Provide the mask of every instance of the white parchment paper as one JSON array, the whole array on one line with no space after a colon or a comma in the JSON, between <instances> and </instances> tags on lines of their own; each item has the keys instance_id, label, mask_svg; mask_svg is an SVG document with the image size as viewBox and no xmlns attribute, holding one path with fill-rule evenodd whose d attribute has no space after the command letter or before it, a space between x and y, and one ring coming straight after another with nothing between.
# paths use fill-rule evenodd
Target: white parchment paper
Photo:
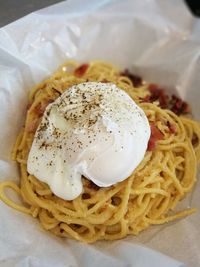
<instances>
[{"instance_id":1,"label":"white parchment paper","mask_svg":"<svg viewBox=\"0 0 200 267\"><path fill-rule=\"evenodd\" d=\"M49 75L61 64L68 59L75 59L79 61L86 61L94 59L108 60L122 68L126 67L151 82L156 82L171 90L175 90L192 105L194 114L200 121L200 108L199 104L200 96L200 22L192 16L182 0L123 0L69 0L31 14L5 27L0 29L0 179L18 179L18 172L15 164L10 159L10 153L17 134L23 122L27 103L27 93L31 87ZM152 227L137 237L129 237L123 240L111 242L98 242L92 245L87 245L71 240L61 240L41 229L37 220L13 210L0 201L0 266L7 267L49 267L53 266L62 267L71 267L110 266L121 267L129 266L140 267L155 266L169 267L191 266L195 267L200 265L200 213L168 225ZM200 188L198 184L192 198L191 205L200 208ZM159 252L166 254L172 258L165 256Z\"/></svg>"}]
</instances>

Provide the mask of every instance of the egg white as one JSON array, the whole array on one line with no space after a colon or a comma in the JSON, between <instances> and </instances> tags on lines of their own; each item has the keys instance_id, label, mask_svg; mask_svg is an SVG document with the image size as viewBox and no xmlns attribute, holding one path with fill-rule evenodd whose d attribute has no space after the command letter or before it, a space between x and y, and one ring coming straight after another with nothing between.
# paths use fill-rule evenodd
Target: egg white
<instances>
[{"instance_id":1,"label":"egg white","mask_svg":"<svg viewBox=\"0 0 200 267\"><path fill-rule=\"evenodd\" d=\"M88 82L72 86L67 90L58 98L52 103L48 105L45 111L41 122L36 132L28 158L27 168L28 172L49 185L54 194L66 200L73 200L81 194L83 185L81 179L82 175L101 187L107 187L117 183L129 177L142 160L146 151L150 134L150 129L147 117L144 112L129 96L129 95L112 83Z\"/></svg>"}]
</instances>

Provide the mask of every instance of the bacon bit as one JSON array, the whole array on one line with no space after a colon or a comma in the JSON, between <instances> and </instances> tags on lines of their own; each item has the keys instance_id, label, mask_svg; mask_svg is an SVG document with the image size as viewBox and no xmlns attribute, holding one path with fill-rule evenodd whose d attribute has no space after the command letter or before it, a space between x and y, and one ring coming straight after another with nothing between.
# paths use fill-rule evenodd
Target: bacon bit
<instances>
[{"instance_id":1,"label":"bacon bit","mask_svg":"<svg viewBox=\"0 0 200 267\"><path fill-rule=\"evenodd\" d=\"M136 87L140 87L142 85L142 81L143 82L141 77L133 74L128 71L130 70L126 69L124 71L120 73L121 76L125 76L129 78L132 82L135 88Z\"/></svg>"},{"instance_id":2,"label":"bacon bit","mask_svg":"<svg viewBox=\"0 0 200 267\"><path fill-rule=\"evenodd\" d=\"M82 199L90 199L91 196L89 195L91 194L85 193L82 194Z\"/></svg>"},{"instance_id":3,"label":"bacon bit","mask_svg":"<svg viewBox=\"0 0 200 267\"><path fill-rule=\"evenodd\" d=\"M185 114L190 112L190 108L188 104L187 102L186 104L186 102L182 100L178 97L174 95L172 95L169 103L170 107L170 110L174 112L174 113L178 115Z\"/></svg>"},{"instance_id":4,"label":"bacon bit","mask_svg":"<svg viewBox=\"0 0 200 267\"><path fill-rule=\"evenodd\" d=\"M165 93L164 89L160 88L158 85L154 84L149 84L148 89L150 93L150 95L143 98L140 98L141 102L144 102L151 103L155 101L158 101L160 107L166 109L168 109L172 111L177 115L180 115L185 114L190 112L190 108L187 102L184 101L180 98L174 95L170 96Z\"/></svg>"},{"instance_id":5,"label":"bacon bit","mask_svg":"<svg viewBox=\"0 0 200 267\"><path fill-rule=\"evenodd\" d=\"M143 103L151 103L150 99L150 95L148 95L144 97L143 98L139 97L140 102Z\"/></svg>"},{"instance_id":6,"label":"bacon bit","mask_svg":"<svg viewBox=\"0 0 200 267\"><path fill-rule=\"evenodd\" d=\"M34 109L34 110L39 116L43 115L43 114L45 110L48 105L49 104L53 102L54 101L50 99L46 101L38 104Z\"/></svg>"},{"instance_id":7,"label":"bacon bit","mask_svg":"<svg viewBox=\"0 0 200 267\"><path fill-rule=\"evenodd\" d=\"M150 137L148 144L147 150L149 151L153 151L155 149L156 145L156 143L154 139Z\"/></svg>"},{"instance_id":8,"label":"bacon bit","mask_svg":"<svg viewBox=\"0 0 200 267\"><path fill-rule=\"evenodd\" d=\"M74 70L74 74L79 77L83 76L87 70L89 66L89 64L83 64L81 65Z\"/></svg>"},{"instance_id":9,"label":"bacon bit","mask_svg":"<svg viewBox=\"0 0 200 267\"><path fill-rule=\"evenodd\" d=\"M98 186L94 183L91 181L89 181L88 188L95 190L98 190L99 188L99 186Z\"/></svg>"},{"instance_id":10,"label":"bacon bit","mask_svg":"<svg viewBox=\"0 0 200 267\"><path fill-rule=\"evenodd\" d=\"M116 196L113 196L111 199L112 203L111 201L112 205L117 206L119 206L121 203L121 198Z\"/></svg>"},{"instance_id":11,"label":"bacon bit","mask_svg":"<svg viewBox=\"0 0 200 267\"><path fill-rule=\"evenodd\" d=\"M194 134L192 138L192 144L194 147L198 144L199 140L196 134Z\"/></svg>"},{"instance_id":12,"label":"bacon bit","mask_svg":"<svg viewBox=\"0 0 200 267\"><path fill-rule=\"evenodd\" d=\"M151 133L152 136L158 140L162 140L164 136L162 132L158 129L154 123L150 123Z\"/></svg>"},{"instance_id":13,"label":"bacon bit","mask_svg":"<svg viewBox=\"0 0 200 267\"><path fill-rule=\"evenodd\" d=\"M169 129L170 133L175 134L177 131L176 125L175 124L171 124L168 120L167 122L167 125Z\"/></svg>"},{"instance_id":14,"label":"bacon bit","mask_svg":"<svg viewBox=\"0 0 200 267\"><path fill-rule=\"evenodd\" d=\"M156 93L162 91L162 89L158 88L158 85L154 84L150 84L149 83L148 88L151 93Z\"/></svg>"},{"instance_id":15,"label":"bacon bit","mask_svg":"<svg viewBox=\"0 0 200 267\"><path fill-rule=\"evenodd\" d=\"M27 132L30 133L35 133L36 130L38 126L39 122L40 121L36 118L28 124L27 128Z\"/></svg>"},{"instance_id":16,"label":"bacon bit","mask_svg":"<svg viewBox=\"0 0 200 267\"><path fill-rule=\"evenodd\" d=\"M165 93L164 89L163 89L159 87L155 84L149 84L148 89L149 90L151 94L150 97L150 101L151 103L155 101L158 101L161 108L167 108L168 104L169 96Z\"/></svg>"},{"instance_id":17,"label":"bacon bit","mask_svg":"<svg viewBox=\"0 0 200 267\"><path fill-rule=\"evenodd\" d=\"M150 95L143 97L145 98L140 98L140 101L143 102L151 103L157 101L158 101L159 106L164 109L168 109L172 111L177 115L187 114L187 113L191 112L190 108L187 102L184 101L180 98L174 95L170 96L166 94L164 89L155 84L149 84L148 89L150 93ZM134 87L138 87L142 85L143 82L141 77L138 76L131 73L130 73L128 69L125 69L124 71L120 73L121 76L125 76L129 78L132 82L134 86Z\"/></svg>"},{"instance_id":18,"label":"bacon bit","mask_svg":"<svg viewBox=\"0 0 200 267\"><path fill-rule=\"evenodd\" d=\"M156 127L154 123L150 123L151 133L150 138L148 143L148 147L147 150L149 151L153 151L156 147L156 143L158 140L162 140L164 136L160 130Z\"/></svg>"}]
</instances>

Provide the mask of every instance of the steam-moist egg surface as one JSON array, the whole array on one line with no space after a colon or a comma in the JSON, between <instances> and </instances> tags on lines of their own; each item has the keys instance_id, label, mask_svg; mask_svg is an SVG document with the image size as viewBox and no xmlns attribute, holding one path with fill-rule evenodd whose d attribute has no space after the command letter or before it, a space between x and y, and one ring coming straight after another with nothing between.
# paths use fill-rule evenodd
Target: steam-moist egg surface
<instances>
[{"instance_id":1,"label":"steam-moist egg surface","mask_svg":"<svg viewBox=\"0 0 200 267\"><path fill-rule=\"evenodd\" d=\"M82 193L82 184L81 177L82 175L101 187L107 187L122 181L130 176L134 170L142 160L146 151L150 134L150 127L146 116L142 109L129 97L129 95L112 83L90 82L86 82L71 87L52 103L48 105L45 111L41 122L36 132L29 155L27 165L28 172L49 185L54 194L66 200L70 200L74 199Z\"/></svg>"}]
</instances>

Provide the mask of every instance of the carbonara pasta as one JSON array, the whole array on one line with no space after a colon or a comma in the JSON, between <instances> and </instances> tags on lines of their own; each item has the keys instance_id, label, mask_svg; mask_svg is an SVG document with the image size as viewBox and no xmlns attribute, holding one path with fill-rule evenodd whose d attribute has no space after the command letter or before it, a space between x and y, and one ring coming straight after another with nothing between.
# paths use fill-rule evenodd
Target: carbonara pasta
<instances>
[{"instance_id":1,"label":"carbonara pasta","mask_svg":"<svg viewBox=\"0 0 200 267\"><path fill-rule=\"evenodd\" d=\"M20 185L10 181L0 182L0 198L7 204L15 209L37 218L45 229L61 237L70 237L85 242L90 243L100 239L109 240L119 239L131 234L136 235L151 225L161 224L195 213L195 208L188 209L178 212L174 211L177 205L194 187L197 175L197 167L200 160L200 123L183 116L178 116L168 109L161 108L157 100L151 98L151 91L148 84L141 84L136 88L129 77L123 74L115 67L107 63L94 61L80 66L77 62L71 61L63 65L50 77L31 90L25 124L18 137L12 152L12 157L20 166ZM71 86L88 81L105 82L112 82L127 93L144 111L149 121L151 128L151 136L148 149L142 161L130 177L123 181L108 187L99 187L86 178L82 176L83 190L78 197L70 201L64 200L53 194L48 185L40 181L35 177L27 172L27 159L33 140L35 132L47 105L56 99ZM5 192L5 188L11 188L23 198L24 206L18 204L9 199Z\"/></svg>"}]
</instances>

